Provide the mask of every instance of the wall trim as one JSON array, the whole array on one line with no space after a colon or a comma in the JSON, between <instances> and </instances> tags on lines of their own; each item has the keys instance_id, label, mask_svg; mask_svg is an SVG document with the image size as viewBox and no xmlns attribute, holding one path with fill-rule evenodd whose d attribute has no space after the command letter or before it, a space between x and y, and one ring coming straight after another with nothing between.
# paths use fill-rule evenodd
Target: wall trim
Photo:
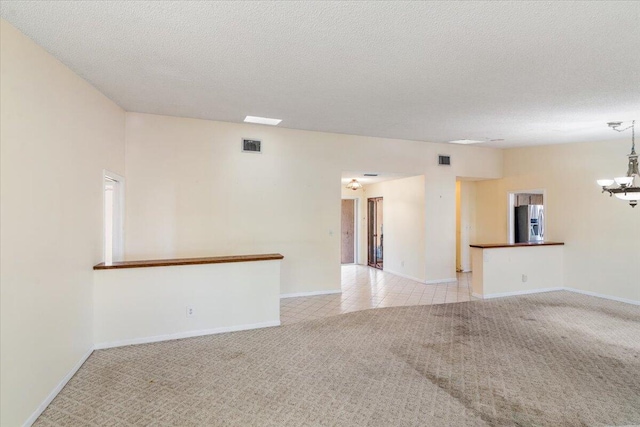
<instances>
[{"instance_id":1,"label":"wall trim","mask_svg":"<svg viewBox=\"0 0 640 427\"><path fill-rule=\"evenodd\" d=\"M416 277L400 273L393 270L387 269L383 269L383 271L394 275L398 276L424 284L425 284L425 281Z\"/></svg>"},{"instance_id":2,"label":"wall trim","mask_svg":"<svg viewBox=\"0 0 640 427\"><path fill-rule=\"evenodd\" d=\"M617 297L579 289L566 287L557 287L553 288L546 288L511 292L491 294L483 296L472 291L472 296L481 299L488 299L512 296L531 294L558 291L567 291L581 294L604 299L636 305L640 306L640 301Z\"/></svg>"},{"instance_id":3,"label":"wall trim","mask_svg":"<svg viewBox=\"0 0 640 427\"><path fill-rule=\"evenodd\" d=\"M456 278L447 278L445 279L429 280L421 282L428 285L446 283L454 283L458 281L458 279Z\"/></svg>"},{"instance_id":4,"label":"wall trim","mask_svg":"<svg viewBox=\"0 0 640 427\"><path fill-rule=\"evenodd\" d=\"M568 288L568 287L563 289L565 290L590 296L606 299L640 306L640 301L634 300L602 294L597 293L589 291L582 290L574 288Z\"/></svg>"},{"instance_id":5,"label":"wall trim","mask_svg":"<svg viewBox=\"0 0 640 427\"><path fill-rule=\"evenodd\" d=\"M93 347L87 351L67 374L63 378L25 422L24 421L23 427L29 427L33 424L70 380L86 361L94 351Z\"/></svg>"},{"instance_id":6,"label":"wall trim","mask_svg":"<svg viewBox=\"0 0 640 427\"><path fill-rule=\"evenodd\" d=\"M540 293L557 291L566 290L566 288L560 287L553 287L551 288L544 288L538 289L517 291L511 292L500 293L490 294L482 296L478 295L479 294L472 293L472 295L482 299L488 299L505 297L523 295Z\"/></svg>"},{"instance_id":7,"label":"wall trim","mask_svg":"<svg viewBox=\"0 0 640 427\"><path fill-rule=\"evenodd\" d=\"M269 327L280 326L281 323L279 319L278 321L271 321L252 324L248 324L236 326L222 327L210 329L189 331L172 334L154 336L148 337L136 338L118 341L99 343L94 346L95 350L105 349L124 346L140 344L159 342L180 339L194 337L217 334L263 328Z\"/></svg>"},{"instance_id":8,"label":"wall trim","mask_svg":"<svg viewBox=\"0 0 640 427\"><path fill-rule=\"evenodd\" d=\"M280 294L281 299L297 297L313 296L322 295L334 294L338 294L342 293L342 290L329 290L327 291L320 291L304 292L298 293Z\"/></svg>"}]
</instances>

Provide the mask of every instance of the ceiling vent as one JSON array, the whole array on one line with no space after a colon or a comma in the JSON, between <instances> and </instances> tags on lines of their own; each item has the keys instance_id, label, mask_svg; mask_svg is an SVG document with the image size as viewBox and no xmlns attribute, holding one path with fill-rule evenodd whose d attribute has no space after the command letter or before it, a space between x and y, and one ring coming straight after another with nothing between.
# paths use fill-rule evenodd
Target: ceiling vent
<instances>
[{"instance_id":1,"label":"ceiling vent","mask_svg":"<svg viewBox=\"0 0 640 427\"><path fill-rule=\"evenodd\" d=\"M450 156L446 155L439 155L438 158L438 163L439 165L443 165L450 166L451 164Z\"/></svg>"},{"instance_id":2,"label":"ceiling vent","mask_svg":"<svg viewBox=\"0 0 640 427\"><path fill-rule=\"evenodd\" d=\"M250 139L244 139L243 137L242 142L242 152L257 153L261 153L261 142L260 140Z\"/></svg>"},{"instance_id":3,"label":"ceiling vent","mask_svg":"<svg viewBox=\"0 0 640 427\"><path fill-rule=\"evenodd\" d=\"M378 175L379 174L370 173L366 173L362 176L369 177L377 177Z\"/></svg>"}]
</instances>

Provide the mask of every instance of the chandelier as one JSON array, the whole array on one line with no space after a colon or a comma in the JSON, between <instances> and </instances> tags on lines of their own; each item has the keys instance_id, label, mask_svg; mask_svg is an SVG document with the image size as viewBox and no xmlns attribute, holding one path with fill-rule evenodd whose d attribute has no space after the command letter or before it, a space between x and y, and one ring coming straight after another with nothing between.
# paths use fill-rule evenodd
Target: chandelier
<instances>
[{"instance_id":1,"label":"chandelier","mask_svg":"<svg viewBox=\"0 0 640 427\"><path fill-rule=\"evenodd\" d=\"M356 179L352 179L346 186L347 189L351 189L355 191L361 188L362 188L362 184L359 183Z\"/></svg>"},{"instance_id":2,"label":"chandelier","mask_svg":"<svg viewBox=\"0 0 640 427\"><path fill-rule=\"evenodd\" d=\"M596 181L602 188L602 192L608 192L610 196L614 195L618 198L624 200L628 200L631 206L635 207L640 199L640 174L638 164L638 155L635 150L635 119L631 125L623 129L619 129L623 122L612 122L608 123L609 127L618 132L623 132L629 129L632 131L632 145L631 152L627 157L629 158L627 175L623 177L617 177L613 179L601 179Z\"/></svg>"}]
</instances>

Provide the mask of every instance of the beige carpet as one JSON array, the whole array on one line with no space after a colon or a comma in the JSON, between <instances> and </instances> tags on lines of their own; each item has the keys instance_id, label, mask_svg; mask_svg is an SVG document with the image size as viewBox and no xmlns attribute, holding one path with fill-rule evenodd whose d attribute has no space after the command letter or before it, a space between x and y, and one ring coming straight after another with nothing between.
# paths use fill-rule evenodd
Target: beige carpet
<instances>
[{"instance_id":1,"label":"beige carpet","mask_svg":"<svg viewBox=\"0 0 640 427\"><path fill-rule=\"evenodd\" d=\"M140 426L476 426L587 426L640 424L640 307L564 292L557 292L487 301L370 310L281 327L96 351L38 420L36 426Z\"/></svg>"}]
</instances>

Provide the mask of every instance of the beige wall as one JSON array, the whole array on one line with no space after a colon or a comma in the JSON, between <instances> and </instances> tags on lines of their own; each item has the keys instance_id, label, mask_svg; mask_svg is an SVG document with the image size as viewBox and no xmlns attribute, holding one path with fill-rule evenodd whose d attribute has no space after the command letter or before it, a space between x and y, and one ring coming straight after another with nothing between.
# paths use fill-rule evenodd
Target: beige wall
<instances>
[{"instance_id":1,"label":"beige wall","mask_svg":"<svg viewBox=\"0 0 640 427\"><path fill-rule=\"evenodd\" d=\"M505 179L477 182L477 243L504 242L507 238L507 195L509 191L536 189L546 189L546 240L564 241L564 286L619 298L640 301L640 288L638 284L638 266L640 262L640 208L631 208L628 203L602 194L595 182L598 178L620 176L626 173L626 155L630 150L630 141L582 143L513 149L505 150Z\"/></svg>"},{"instance_id":2,"label":"beige wall","mask_svg":"<svg viewBox=\"0 0 640 427\"><path fill-rule=\"evenodd\" d=\"M425 209L425 176L412 177L387 181L370 185L364 186L365 198L383 197L384 252L383 270L421 281L425 281L426 274Z\"/></svg>"},{"instance_id":3,"label":"beige wall","mask_svg":"<svg viewBox=\"0 0 640 427\"><path fill-rule=\"evenodd\" d=\"M5 21L0 21L0 57L1 227L1 426L21 426L62 380L93 346L92 327L92 266L102 259L102 168L124 175L124 111L19 32Z\"/></svg>"},{"instance_id":4,"label":"beige wall","mask_svg":"<svg viewBox=\"0 0 640 427\"><path fill-rule=\"evenodd\" d=\"M502 172L502 150L302 131L254 125L218 122L133 113L127 113L127 184L126 255L129 259L139 258L277 252L285 256L282 266L282 294L340 290L340 182L342 170L370 170L425 176L425 228L427 281L455 277L455 176L500 177ZM248 154L240 151L241 137L262 138L264 153ZM437 167L437 154L451 154L453 167Z\"/></svg>"}]
</instances>

